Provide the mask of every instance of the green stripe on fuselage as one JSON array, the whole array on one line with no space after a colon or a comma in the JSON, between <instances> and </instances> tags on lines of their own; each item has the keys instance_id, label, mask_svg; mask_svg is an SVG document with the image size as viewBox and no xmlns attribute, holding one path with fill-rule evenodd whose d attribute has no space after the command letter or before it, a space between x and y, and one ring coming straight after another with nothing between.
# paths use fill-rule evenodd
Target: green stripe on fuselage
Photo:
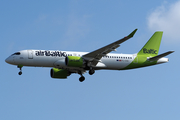
<instances>
[{"instance_id":1,"label":"green stripe on fuselage","mask_svg":"<svg viewBox=\"0 0 180 120\"><path fill-rule=\"evenodd\" d=\"M137 55L135 59L126 67L120 70L122 70L133 69L143 67L154 65L158 62L157 61L153 61L152 63L152 61L148 61L146 56L142 55Z\"/></svg>"}]
</instances>

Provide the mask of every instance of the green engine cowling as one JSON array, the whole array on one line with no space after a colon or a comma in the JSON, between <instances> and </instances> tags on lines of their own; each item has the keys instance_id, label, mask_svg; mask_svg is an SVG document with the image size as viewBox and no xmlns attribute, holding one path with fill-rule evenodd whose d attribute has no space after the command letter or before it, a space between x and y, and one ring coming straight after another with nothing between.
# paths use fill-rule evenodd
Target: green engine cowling
<instances>
[{"instance_id":1,"label":"green engine cowling","mask_svg":"<svg viewBox=\"0 0 180 120\"><path fill-rule=\"evenodd\" d=\"M51 77L53 78L66 79L67 77L68 75L69 77L69 72L68 71L64 69L52 68L50 72Z\"/></svg>"},{"instance_id":2,"label":"green engine cowling","mask_svg":"<svg viewBox=\"0 0 180 120\"><path fill-rule=\"evenodd\" d=\"M82 57L74 56L67 56L65 60L65 62L66 66L71 67L83 67L83 58Z\"/></svg>"}]
</instances>

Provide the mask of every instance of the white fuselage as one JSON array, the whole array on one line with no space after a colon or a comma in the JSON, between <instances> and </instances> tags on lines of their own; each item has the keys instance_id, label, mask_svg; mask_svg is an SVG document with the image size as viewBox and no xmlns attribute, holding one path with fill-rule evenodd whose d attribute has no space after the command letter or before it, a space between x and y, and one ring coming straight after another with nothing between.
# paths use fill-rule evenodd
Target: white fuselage
<instances>
[{"instance_id":1,"label":"white fuselage","mask_svg":"<svg viewBox=\"0 0 180 120\"><path fill-rule=\"evenodd\" d=\"M77 56L81 57L89 52L78 52L70 51L66 51L42 50L23 50L18 52L16 52L20 54L16 54L16 53L8 57L5 61L10 64L15 65L25 66L40 67L51 67L63 69L73 69L85 71L85 69L83 68L79 68L69 67L65 65L65 58L68 56ZM92 67L96 70L103 69L115 70L119 70L123 69L133 62L134 64L138 63L138 59L134 60L136 58L137 54L114 54L110 53L103 57L99 60L97 65ZM168 58L162 58L158 60L156 64L168 62Z\"/></svg>"},{"instance_id":2,"label":"white fuselage","mask_svg":"<svg viewBox=\"0 0 180 120\"><path fill-rule=\"evenodd\" d=\"M81 52L63 51L44 50L22 50L24 51L20 51L20 55L12 55L6 59L6 62L15 65L29 66L40 67L48 67L64 68L69 68L71 67L67 67L64 62L66 56L78 56L80 57L88 53L86 52ZM107 54L106 56L102 57L102 58L94 68L97 69L105 69L118 70L123 68L130 64L134 59L136 56L136 54Z\"/></svg>"}]
</instances>

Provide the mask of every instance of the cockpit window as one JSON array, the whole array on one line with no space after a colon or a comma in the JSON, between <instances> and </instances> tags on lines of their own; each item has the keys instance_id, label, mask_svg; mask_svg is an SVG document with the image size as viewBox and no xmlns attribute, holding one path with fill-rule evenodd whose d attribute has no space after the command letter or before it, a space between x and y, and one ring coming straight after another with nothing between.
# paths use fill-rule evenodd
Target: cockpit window
<instances>
[{"instance_id":1,"label":"cockpit window","mask_svg":"<svg viewBox=\"0 0 180 120\"><path fill-rule=\"evenodd\" d=\"M14 55L20 55L20 52L15 52L17 53L11 54Z\"/></svg>"}]
</instances>

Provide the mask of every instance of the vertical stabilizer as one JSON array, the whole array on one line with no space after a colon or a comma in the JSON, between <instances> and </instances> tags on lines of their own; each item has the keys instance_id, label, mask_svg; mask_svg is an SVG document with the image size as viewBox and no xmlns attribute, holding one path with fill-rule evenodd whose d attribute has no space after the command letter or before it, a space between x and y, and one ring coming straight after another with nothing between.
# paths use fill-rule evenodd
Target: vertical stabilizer
<instances>
[{"instance_id":1,"label":"vertical stabilizer","mask_svg":"<svg viewBox=\"0 0 180 120\"><path fill-rule=\"evenodd\" d=\"M160 45L163 33L162 31L158 31L156 32L155 32L149 40L143 47L139 52L138 55L143 55L152 56L153 57L158 55Z\"/></svg>"}]
</instances>

